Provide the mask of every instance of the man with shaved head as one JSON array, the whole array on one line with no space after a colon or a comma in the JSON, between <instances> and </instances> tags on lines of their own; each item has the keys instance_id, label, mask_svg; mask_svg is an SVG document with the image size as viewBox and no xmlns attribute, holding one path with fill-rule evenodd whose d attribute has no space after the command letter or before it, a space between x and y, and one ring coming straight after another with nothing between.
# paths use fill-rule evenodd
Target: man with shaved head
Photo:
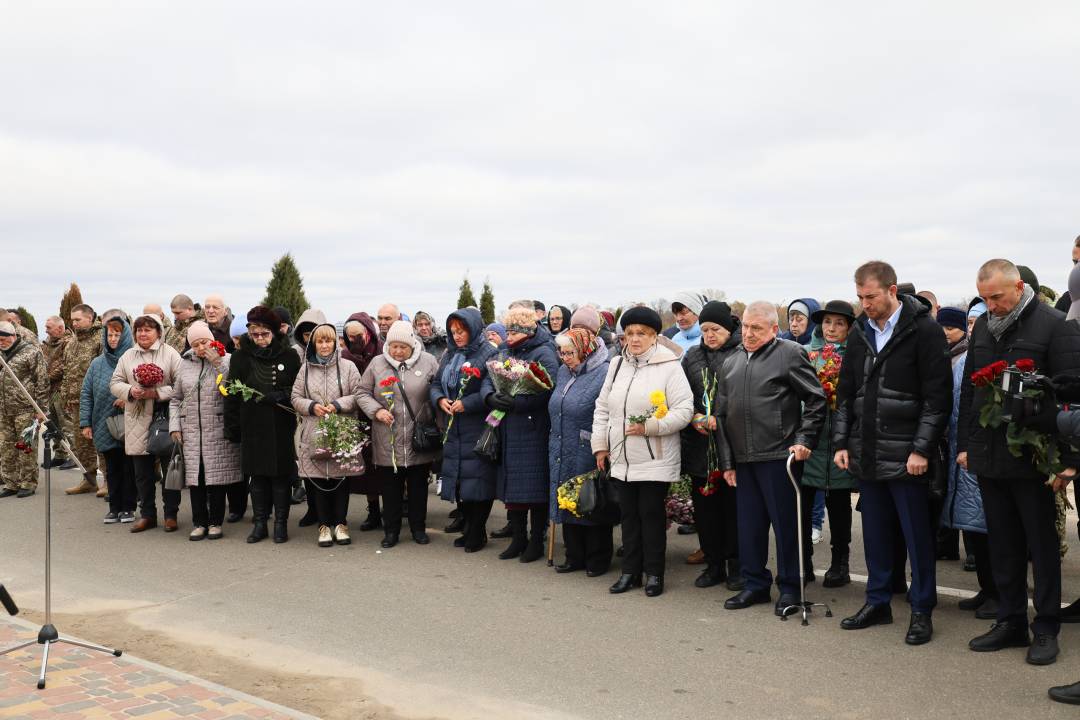
<instances>
[{"instance_id":1,"label":"man with shaved head","mask_svg":"<svg viewBox=\"0 0 1080 720\"><path fill-rule=\"evenodd\" d=\"M187 331L194 322L203 319L203 312L195 309L195 304L189 296L182 294L178 294L171 301L170 308L174 318L174 325L165 333L164 341L182 355L189 347L187 340Z\"/></svg>"},{"instance_id":2,"label":"man with shaved head","mask_svg":"<svg viewBox=\"0 0 1080 720\"><path fill-rule=\"evenodd\" d=\"M393 323L401 319L400 311L397 305L392 303L386 303L378 309L376 321L379 329L380 334L384 339L388 331Z\"/></svg>"},{"instance_id":3,"label":"man with shaved head","mask_svg":"<svg viewBox=\"0 0 1080 720\"><path fill-rule=\"evenodd\" d=\"M1052 664L1057 658L1060 623L1061 575L1054 492L1064 487L1075 478L1080 456L1065 442L1058 444L1062 469L1047 486L1047 474L1034 467L1030 450L1014 457L1007 440L1008 423L984 426L980 416L991 389L973 385L971 374L1000 360L1012 366L1019 360L1032 360L1036 372L1050 377L1080 374L1080 326L1036 298L1038 290L1025 284L1016 265L1006 259L992 259L981 266L975 284L989 311L976 320L970 339L961 392L957 430L957 463L977 476L987 524L991 568L998 591L998 615L990 631L970 641L971 650L986 652L1012 647L1028 647L1027 663L1038 665ZM1035 638L1029 638L1027 583L1028 559L1033 571L1035 616L1030 628Z\"/></svg>"},{"instance_id":4,"label":"man with shaved head","mask_svg":"<svg viewBox=\"0 0 1080 720\"><path fill-rule=\"evenodd\" d=\"M228 308L223 297L217 294L207 295L202 307L202 313L216 341L221 342L225 347L227 352L232 353L235 348L230 332L231 319Z\"/></svg>"}]
</instances>

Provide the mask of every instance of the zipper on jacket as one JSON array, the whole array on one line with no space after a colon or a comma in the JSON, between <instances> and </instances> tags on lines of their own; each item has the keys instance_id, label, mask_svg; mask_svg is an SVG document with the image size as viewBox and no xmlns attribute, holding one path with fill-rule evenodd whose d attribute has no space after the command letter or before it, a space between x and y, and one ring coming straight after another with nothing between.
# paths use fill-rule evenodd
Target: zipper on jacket
<instances>
[{"instance_id":1,"label":"zipper on jacket","mask_svg":"<svg viewBox=\"0 0 1080 720\"><path fill-rule=\"evenodd\" d=\"M625 424L627 421L628 399L631 387L636 376L638 367L635 362L633 373L630 378L624 398L623 416L624 428L622 432L623 437L622 448L623 458L627 469L625 481L629 482L629 473L630 465L628 455L627 446L628 438L626 434Z\"/></svg>"}]
</instances>

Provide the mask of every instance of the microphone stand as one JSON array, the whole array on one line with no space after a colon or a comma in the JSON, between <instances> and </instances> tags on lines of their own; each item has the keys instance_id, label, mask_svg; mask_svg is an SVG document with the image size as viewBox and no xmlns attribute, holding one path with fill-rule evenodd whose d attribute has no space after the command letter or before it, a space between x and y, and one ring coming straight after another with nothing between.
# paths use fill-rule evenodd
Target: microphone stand
<instances>
[{"instance_id":1,"label":"microphone stand","mask_svg":"<svg viewBox=\"0 0 1080 720\"><path fill-rule=\"evenodd\" d=\"M45 623L41 628L36 639L27 641L0 652L0 657L39 643L43 648L42 658L37 688L45 689L50 645L57 643L62 643L109 654L120 657L123 651L62 637L52 623L51 600L51 441L57 438L82 472L86 472L85 468L75 455L63 434L52 419L47 419L45 423L45 431L42 436L43 441L46 509L45 527L46 531L45 554ZM26 387L14 373L1 351L0 353L0 366L11 378L39 417L47 417Z\"/></svg>"}]
</instances>

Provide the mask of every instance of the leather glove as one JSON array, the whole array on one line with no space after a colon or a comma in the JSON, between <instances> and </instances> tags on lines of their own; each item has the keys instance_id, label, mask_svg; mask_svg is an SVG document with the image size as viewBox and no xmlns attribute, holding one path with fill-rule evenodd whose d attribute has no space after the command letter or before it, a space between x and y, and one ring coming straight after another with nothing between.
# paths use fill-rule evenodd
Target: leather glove
<instances>
[{"instance_id":1,"label":"leather glove","mask_svg":"<svg viewBox=\"0 0 1080 720\"><path fill-rule=\"evenodd\" d=\"M513 399L512 397L497 391L488 395L485 399L487 406L493 409L505 411L510 411L513 407Z\"/></svg>"},{"instance_id":2,"label":"leather glove","mask_svg":"<svg viewBox=\"0 0 1080 720\"><path fill-rule=\"evenodd\" d=\"M1051 435L1058 435L1057 419L1059 411L1057 405L1052 398L1042 398L1038 404L1038 411L1027 414L1016 421L1020 427L1034 429L1044 434Z\"/></svg>"}]
</instances>

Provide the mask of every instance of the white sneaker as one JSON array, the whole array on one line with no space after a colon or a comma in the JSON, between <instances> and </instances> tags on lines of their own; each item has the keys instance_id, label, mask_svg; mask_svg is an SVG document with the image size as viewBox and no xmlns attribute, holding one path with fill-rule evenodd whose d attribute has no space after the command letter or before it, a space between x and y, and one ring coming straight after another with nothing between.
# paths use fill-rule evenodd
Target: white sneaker
<instances>
[{"instance_id":1,"label":"white sneaker","mask_svg":"<svg viewBox=\"0 0 1080 720\"><path fill-rule=\"evenodd\" d=\"M340 545L347 545L351 543L351 539L348 533L347 527L343 524L338 524L334 530L334 540Z\"/></svg>"},{"instance_id":2,"label":"white sneaker","mask_svg":"<svg viewBox=\"0 0 1080 720\"><path fill-rule=\"evenodd\" d=\"M816 545L822 542L823 536L821 529L817 528L812 528L812 543Z\"/></svg>"},{"instance_id":3,"label":"white sneaker","mask_svg":"<svg viewBox=\"0 0 1080 720\"><path fill-rule=\"evenodd\" d=\"M318 546L323 547L329 547L333 545L333 538L329 526L324 525L320 525L318 531Z\"/></svg>"},{"instance_id":4,"label":"white sneaker","mask_svg":"<svg viewBox=\"0 0 1080 720\"><path fill-rule=\"evenodd\" d=\"M189 537L189 541L199 541L204 539L207 532L206 528L200 526L197 526L190 532Z\"/></svg>"},{"instance_id":5,"label":"white sneaker","mask_svg":"<svg viewBox=\"0 0 1080 720\"><path fill-rule=\"evenodd\" d=\"M209 526L207 533L207 539L212 540L217 539L221 539L223 536L222 528L219 526Z\"/></svg>"}]
</instances>

